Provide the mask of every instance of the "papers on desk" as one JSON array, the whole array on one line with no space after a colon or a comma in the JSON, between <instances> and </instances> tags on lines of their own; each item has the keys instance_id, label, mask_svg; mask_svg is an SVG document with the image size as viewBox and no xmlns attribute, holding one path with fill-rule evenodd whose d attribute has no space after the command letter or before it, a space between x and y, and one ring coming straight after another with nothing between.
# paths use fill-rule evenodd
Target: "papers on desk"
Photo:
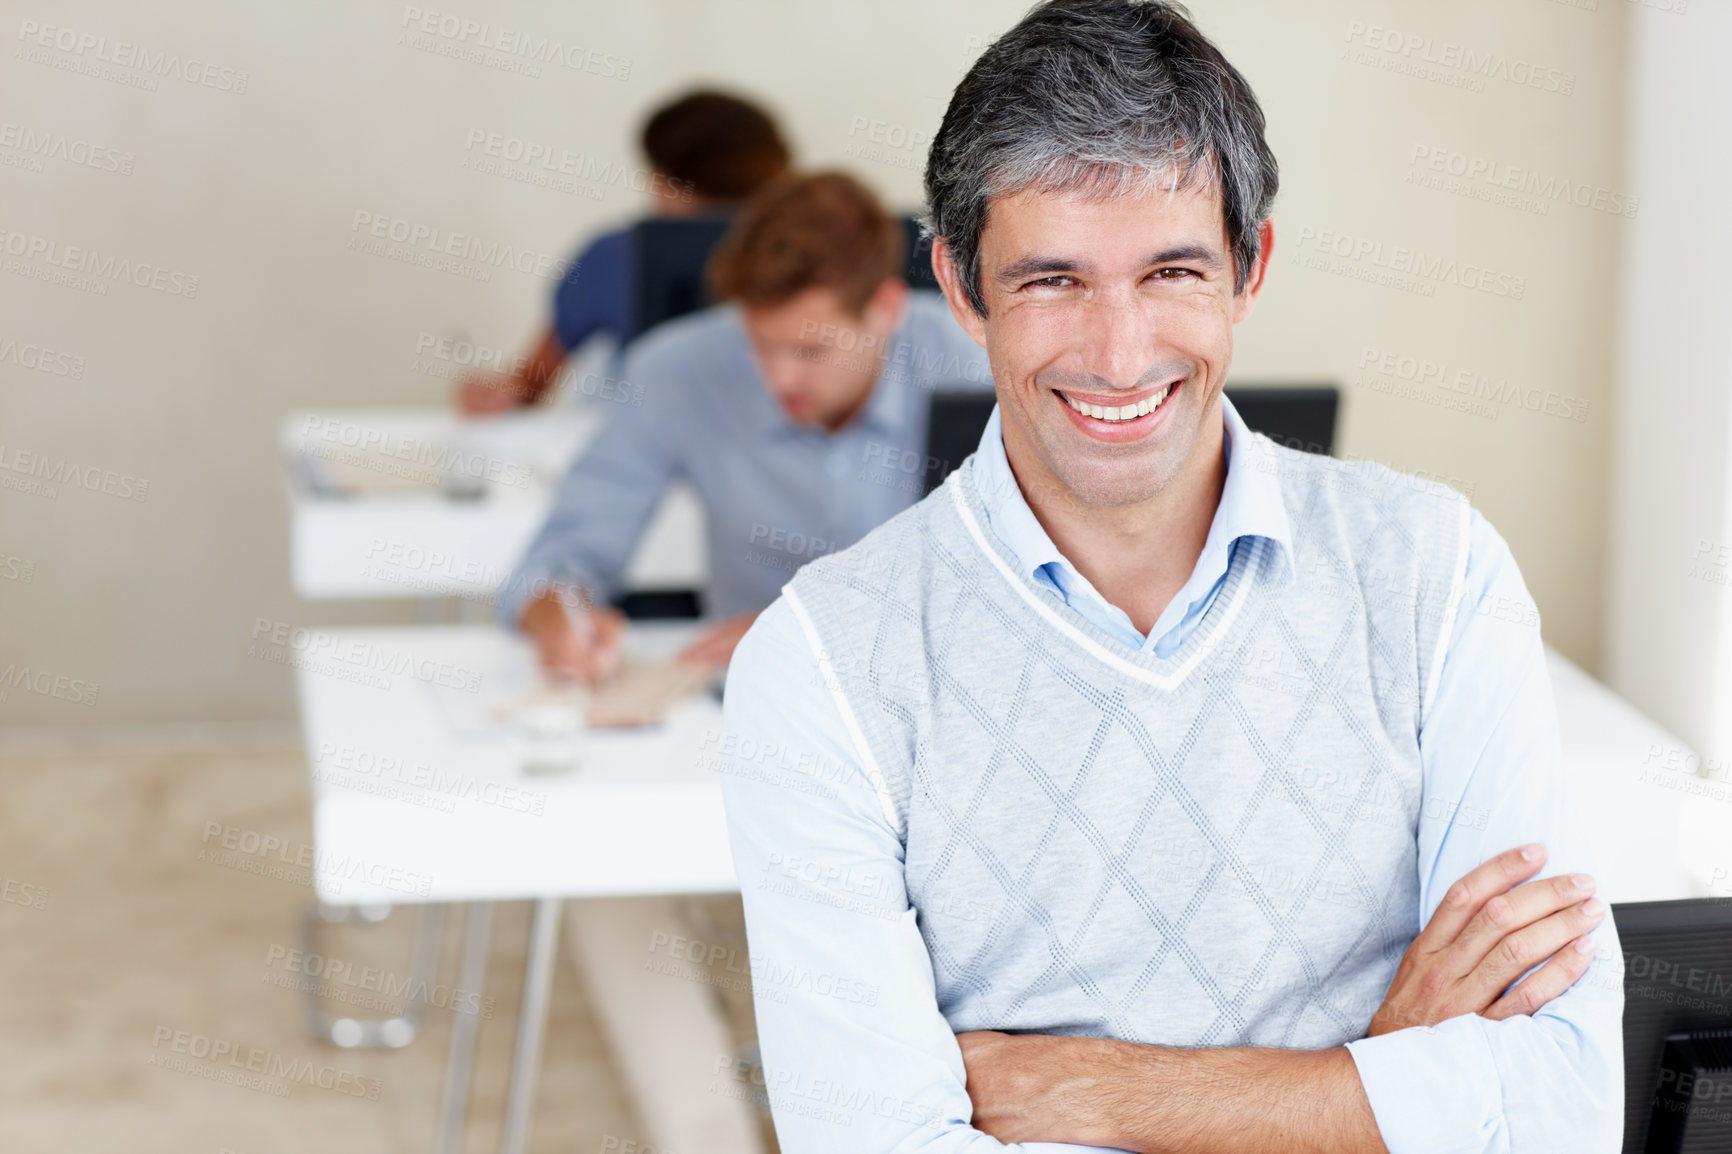
<instances>
[{"instance_id":1,"label":"papers on desk","mask_svg":"<svg viewBox=\"0 0 1732 1154\"><path fill-rule=\"evenodd\" d=\"M457 740L484 741L515 737L545 742L576 738L588 731L658 726L677 703L705 690L715 681L716 672L667 660L628 657L614 676L593 690L580 684L548 682L532 659L522 656L505 663L474 692L429 682L426 689L436 698L435 708Z\"/></svg>"}]
</instances>

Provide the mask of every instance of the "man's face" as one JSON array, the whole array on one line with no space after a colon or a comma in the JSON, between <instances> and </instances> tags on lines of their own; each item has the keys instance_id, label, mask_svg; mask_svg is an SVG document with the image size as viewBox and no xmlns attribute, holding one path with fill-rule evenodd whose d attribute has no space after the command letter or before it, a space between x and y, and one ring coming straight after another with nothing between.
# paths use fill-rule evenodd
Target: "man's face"
<instances>
[{"instance_id":1,"label":"man's face","mask_svg":"<svg viewBox=\"0 0 1732 1154\"><path fill-rule=\"evenodd\" d=\"M1139 195L1103 198L1031 190L993 202L980 241L981 290L988 308L984 319L949 291L957 318L987 349L1000 402L1006 448L1022 485L1093 506L1123 506L1158 496L1186 467L1207 468L1220 436L1219 396L1230 363L1233 325L1250 314L1273 235L1265 228L1263 257L1243 292L1235 295L1233 266L1221 203L1212 191L1156 189Z\"/></svg>"},{"instance_id":2,"label":"man's face","mask_svg":"<svg viewBox=\"0 0 1732 1154\"><path fill-rule=\"evenodd\" d=\"M872 390L888 340L900 322L907 290L899 279L882 283L858 316L848 311L836 289L812 287L779 304L747 306L743 320L769 392L792 421L837 430L850 421L862 409Z\"/></svg>"}]
</instances>

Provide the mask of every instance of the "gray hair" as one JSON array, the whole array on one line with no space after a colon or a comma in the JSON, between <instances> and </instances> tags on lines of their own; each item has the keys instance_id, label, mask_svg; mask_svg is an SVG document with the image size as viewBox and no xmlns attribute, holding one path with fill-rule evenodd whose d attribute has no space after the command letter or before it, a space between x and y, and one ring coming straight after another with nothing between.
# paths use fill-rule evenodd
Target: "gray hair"
<instances>
[{"instance_id":1,"label":"gray hair","mask_svg":"<svg viewBox=\"0 0 1732 1154\"><path fill-rule=\"evenodd\" d=\"M1270 214L1278 184L1278 165L1264 137L1265 117L1248 83L1172 0L1046 0L985 50L957 87L930 149L925 173L926 231L944 239L960 271L970 303L981 317L987 312L980 286L979 243L991 200L1035 188L1113 197L1155 187L1168 177L1175 188L1218 187L1235 268L1235 293L1242 291L1260 253L1260 229Z\"/></svg>"}]
</instances>

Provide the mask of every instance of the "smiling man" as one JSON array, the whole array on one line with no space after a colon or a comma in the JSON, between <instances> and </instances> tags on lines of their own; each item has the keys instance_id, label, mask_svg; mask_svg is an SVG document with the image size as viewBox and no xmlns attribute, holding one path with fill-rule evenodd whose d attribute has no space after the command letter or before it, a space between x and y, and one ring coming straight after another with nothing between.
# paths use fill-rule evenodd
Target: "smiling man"
<instances>
[{"instance_id":1,"label":"smiling man","mask_svg":"<svg viewBox=\"0 0 1732 1154\"><path fill-rule=\"evenodd\" d=\"M1620 1138L1622 1074L1617 940L1568 804L1542 643L1525 586L1504 542L1457 492L1387 470L1294 453L1250 432L1223 395L1236 325L1250 317L1269 269L1276 167L1250 87L1174 5L1150 0L1052 0L983 53L956 91L931 151L926 175L937 272L955 318L989 353L999 405L976 454L936 493L847 550L804 568L743 639L729 674L724 788L751 943L766 1094L785 1152L969 1151L1051 1143L1145 1151L1614 1151Z\"/></svg>"}]
</instances>

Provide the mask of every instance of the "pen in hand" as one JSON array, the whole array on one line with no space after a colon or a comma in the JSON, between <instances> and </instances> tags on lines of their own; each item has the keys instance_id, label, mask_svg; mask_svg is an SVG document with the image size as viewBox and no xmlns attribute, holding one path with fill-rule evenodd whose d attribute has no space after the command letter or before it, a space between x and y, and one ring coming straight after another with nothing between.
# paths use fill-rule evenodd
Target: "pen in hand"
<instances>
[{"instance_id":1,"label":"pen in hand","mask_svg":"<svg viewBox=\"0 0 1732 1154\"><path fill-rule=\"evenodd\" d=\"M595 610L589 591L573 586L562 586L555 595L572 643L568 648L569 661L558 663L562 668L556 669L548 661L549 673L567 670L592 686L608 679L617 669L622 658L623 617L614 610Z\"/></svg>"}]
</instances>

